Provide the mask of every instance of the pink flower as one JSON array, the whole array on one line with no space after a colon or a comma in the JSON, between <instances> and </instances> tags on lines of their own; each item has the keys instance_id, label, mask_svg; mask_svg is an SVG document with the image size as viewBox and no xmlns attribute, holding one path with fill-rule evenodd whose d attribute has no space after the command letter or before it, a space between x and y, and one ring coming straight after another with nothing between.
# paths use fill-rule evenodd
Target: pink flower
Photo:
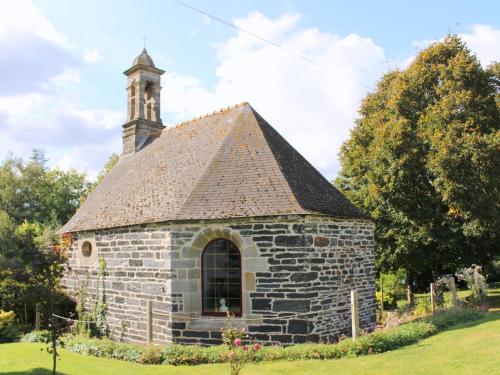
<instances>
[{"instance_id":1,"label":"pink flower","mask_svg":"<svg viewBox=\"0 0 500 375\"><path fill-rule=\"evenodd\" d=\"M258 351L261 347L259 343L255 343L253 346L253 350L256 351Z\"/></svg>"},{"instance_id":2,"label":"pink flower","mask_svg":"<svg viewBox=\"0 0 500 375\"><path fill-rule=\"evenodd\" d=\"M241 346L242 342L241 338L236 338L234 341L234 345L238 347Z\"/></svg>"},{"instance_id":3,"label":"pink flower","mask_svg":"<svg viewBox=\"0 0 500 375\"><path fill-rule=\"evenodd\" d=\"M244 351L248 351L249 348L248 345L244 345L243 348Z\"/></svg>"}]
</instances>

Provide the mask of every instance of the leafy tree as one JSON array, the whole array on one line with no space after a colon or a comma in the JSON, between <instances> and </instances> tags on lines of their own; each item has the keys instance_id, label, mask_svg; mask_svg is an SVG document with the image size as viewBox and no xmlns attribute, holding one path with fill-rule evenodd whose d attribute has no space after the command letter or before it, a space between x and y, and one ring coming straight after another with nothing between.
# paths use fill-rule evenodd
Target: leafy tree
<instances>
[{"instance_id":1,"label":"leafy tree","mask_svg":"<svg viewBox=\"0 0 500 375\"><path fill-rule=\"evenodd\" d=\"M72 170L66 172L58 169L49 169L44 153L38 150L34 150L32 155L28 162L14 157L7 158L0 167L0 210L5 211L14 223L18 224L25 221L36 222L45 225L57 226L63 224L72 216L79 204L80 196L86 191L88 184L85 180L86 175Z\"/></svg>"},{"instance_id":2,"label":"leafy tree","mask_svg":"<svg viewBox=\"0 0 500 375\"><path fill-rule=\"evenodd\" d=\"M85 195L85 197L96 188L99 183L103 180L106 175L119 160L119 155L115 153L113 153L109 158L105 165L104 166L103 170L99 173L95 181L89 185L88 190Z\"/></svg>"},{"instance_id":3,"label":"leafy tree","mask_svg":"<svg viewBox=\"0 0 500 375\"><path fill-rule=\"evenodd\" d=\"M70 244L70 239L66 237L59 238L54 231L45 231L43 235L38 238L38 247L40 251L38 259L40 270L34 276L35 288L44 295L44 303L47 313L48 318L50 335L47 339L47 352L51 354L53 362L52 370L52 374L56 375L57 359L58 355L58 347L63 345L61 337L66 327L55 315L61 309L57 306L60 301L60 282L66 267L66 251Z\"/></svg>"},{"instance_id":4,"label":"leafy tree","mask_svg":"<svg viewBox=\"0 0 500 375\"><path fill-rule=\"evenodd\" d=\"M11 156L0 165L0 309L13 310L22 322L27 323L33 319L34 305L48 297L49 290L40 283L38 278L46 272L48 261L50 264L48 243L54 243L54 234L56 229L71 217L79 205L80 197L86 190L88 184L85 180L85 175L72 170L64 171L49 168L43 152L35 150L27 162ZM57 303L61 309L69 309L71 304L60 291L57 295ZM44 313L48 312L47 305Z\"/></svg>"},{"instance_id":5,"label":"leafy tree","mask_svg":"<svg viewBox=\"0 0 500 375\"><path fill-rule=\"evenodd\" d=\"M54 309L65 316L74 308L73 304L58 287L64 264L64 253L54 253L54 249L61 249L61 243L55 233L58 228L70 219L88 192L94 188L118 160L118 156L113 154L98 177L96 182L91 184L86 181L86 176L73 170L65 171L55 168L49 168L44 153L35 149L27 162L10 155L0 166L0 309L13 311L20 322L29 324L34 318L34 307L37 302L42 302L42 315L51 319ZM60 328L55 321L50 321L55 336ZM103 299L100 304L105 307Z\"/></svg>"},{"instance_id":6,"label":"leafy tree","mask_svg":"<svg viewBox=\"0 0 500 375\"><path fill-rule=\"evenodd\" d=\"M483 69L477 59L457 36L452 35L422 51L406 69L393 71L383 76L374 92L367 95L361 106L360 115L348 141L342 146L340 154L342 169L335 183L353 202L370 213L376 221L376 246L378 266L383 269L397 269L401 267L407 271L409 286L418 278L425 282L445 271L450 271L475 263L487 263L499 250L500 197L500 135L499 96L500 68L497 62L487 69Z\"/></svg>"}]
</instances>

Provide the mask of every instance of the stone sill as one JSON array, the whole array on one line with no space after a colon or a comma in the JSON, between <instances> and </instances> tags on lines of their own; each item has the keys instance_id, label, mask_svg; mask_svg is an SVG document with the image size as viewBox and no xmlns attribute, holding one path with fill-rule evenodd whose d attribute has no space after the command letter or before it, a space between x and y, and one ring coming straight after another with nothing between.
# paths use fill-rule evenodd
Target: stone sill
<instances>
[{"instance_id":1,"label":"stone sill","mask_svg":"<svg viewBox=\"0 0 500 375\"><path fill-rule=\"evenodd\" d=\"M226 320L221 317L199 316L196 320L192 321L187 324L187 329L198 330L219 330L225 327ZM249 325L257 325L262 324L262 318L258 316L247 316L245 317L235 317L232 319L234 326L239 328L243 328ZM175 318L172 319L175 321Z\"/></svg>"}]
</instances>

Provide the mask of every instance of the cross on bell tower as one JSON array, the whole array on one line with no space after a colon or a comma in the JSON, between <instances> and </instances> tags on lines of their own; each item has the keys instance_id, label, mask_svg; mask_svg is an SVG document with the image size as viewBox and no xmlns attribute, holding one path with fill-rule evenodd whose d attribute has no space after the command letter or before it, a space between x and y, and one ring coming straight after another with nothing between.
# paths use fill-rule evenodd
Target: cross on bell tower
<instances>
[{"instance_id":1,"label":"cross on bell tower","mask_svg":"<svg viewBox=\"0 0 500 375\"><path fill-rule=\"evenodd\" d=\"M123 73L127 76L128 84L127 86L128 98L127 122L123 125L124 130L123 135L123 152L125 155L134 153L138 151L151 139L161 131L164 127L161 120L160 107L161 77L165 70L156 68L153 61L145 49L134 59L132 67Z\"/></svg>"}]
</instances>

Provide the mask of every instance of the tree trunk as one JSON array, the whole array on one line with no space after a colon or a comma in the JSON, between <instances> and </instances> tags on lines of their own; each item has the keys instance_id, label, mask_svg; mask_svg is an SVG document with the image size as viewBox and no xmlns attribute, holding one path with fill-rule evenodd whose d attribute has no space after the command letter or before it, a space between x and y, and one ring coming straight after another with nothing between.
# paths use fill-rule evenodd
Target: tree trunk
<instances>
[{"instance_id":1,"label":"tree trunk","mask_svg":"<svg viewBox=\"0 0 500 375\"><path fill-rule=\"evenodd\" d=\"M52 358L53 360L52 375L56 375L57 357L57 345L58 333L54 316L54 305L53 301L54 297L53 295L55 287L51 279L49 282L49 295L50 317L51 326L52 346Z\"/></svg>"},{"instance_id":2,"label":"tree trunk","mask_svg":"<svg viewBox=\"0 0 500 375\"><path fill-rule=\"evenodd\" d=\"M57 339L54 335L53 337L52 346L53 350L52 352L53 362L52 375L56 375L57 356Z\"/></svg>"}]
</instances>

